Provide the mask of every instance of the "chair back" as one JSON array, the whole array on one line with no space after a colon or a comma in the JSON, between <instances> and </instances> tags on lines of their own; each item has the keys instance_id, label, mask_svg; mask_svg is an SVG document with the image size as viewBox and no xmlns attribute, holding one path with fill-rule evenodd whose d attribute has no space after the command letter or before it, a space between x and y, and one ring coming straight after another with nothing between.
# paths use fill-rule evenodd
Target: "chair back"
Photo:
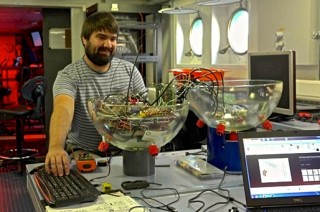
<instances>
[{"instance_id":1,"label":"chair back","mask_svg":"<svg viewBox=\"0 0 320 212\"><path fill-rule=\"evenodd\" d=\"M30 118L35 119L40 119L44 113L44 106L43 108L44 102L44 97L46 93L47 89L47 78L43 76L38 76L31 79L30 79L24 83L21 89L21 94L23 98L32 102L33 106L32 111L33 109L32 115L31 113Z\"/></svg>"}]
</instances>

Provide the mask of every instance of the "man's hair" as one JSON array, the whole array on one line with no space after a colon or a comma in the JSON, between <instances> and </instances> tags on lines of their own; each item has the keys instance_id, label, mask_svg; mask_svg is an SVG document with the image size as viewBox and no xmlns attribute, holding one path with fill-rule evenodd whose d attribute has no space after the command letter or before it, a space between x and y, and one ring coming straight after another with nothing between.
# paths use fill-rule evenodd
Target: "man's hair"
<instances>
[{"instance_id":1,"label":"man's hair","mask_svg":"<svg viewBox=\"0 0 320 212\"><path fill-rule=\"evenodd\" d=\"M107 12L97 12L88 16L84 22L82 28L81 37L83 37L88 40L92 34L92 33L102 31L107 31L111 33L115 33L118 34L119 28L119 27L115 18L113 15Z\"/></svg>"}]
</instances>

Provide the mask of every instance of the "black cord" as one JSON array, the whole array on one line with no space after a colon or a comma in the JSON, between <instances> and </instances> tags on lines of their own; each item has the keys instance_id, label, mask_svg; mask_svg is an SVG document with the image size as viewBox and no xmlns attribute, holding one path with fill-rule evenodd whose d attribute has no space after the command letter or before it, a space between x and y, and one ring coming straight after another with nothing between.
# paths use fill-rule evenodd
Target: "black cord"
<instances>
[{"instance_id":1,"label":"black cord","mask_svg":"<svg viewBox=\"0 0 320 212\"><path fill-rule=\"evenodd\" d=\"M136 208L143 208L152 209L150 208L157 209L166 211L170 211L170 210L166 208L161 208L165 206L165 204L161 203L159 203L163 206L156 206L152 205L145 200L145 199L138 197L132 197L133 199L137 199L144 203L144 204L148 206L139 206L141 207L135 206L128 211L131 211ZM152 200L154 200L153 198Z\"/></svg>"},{"instance_id":2,"label":"black cord","mask_svg":"<svg viewBox=\"0 0 320 212\"><path fill-rule=\"evenodd\" d=\"M200 155L207 156L207 153L205 151L201 150L197 152L188 152L184 153L187 155L185 156L192 155Z\"/></svg>"},{"instance_id":3,"label":"black cord","mask_svg":"<svg viewBox=\"0 0 320 212\"><path fill-rule=\"evenodd\" d=\"M169 207L171 205L179 201L180 199L180 195L178 191L176 189L172 188L148 188L141 191L141 193L142 197L146 199L152 200L159 203L160 204L162 204L164 208L169 210L167 211L172 211L173 208ZM154 190L158 190L156 191L163 190L170 190L175 192L173 193L177 195L177 199L167 204L163 204L163 203L153 198L147 197L144 193L144 192L151 191Z\"/></svg>"},{"instance_id":4,"label":"black cord","mask_svg":"<svg viewBox=\"0 0 320 212\"><path fill-rule=\"evenodd\" d=\"M141 194L142 198L138 197L133 197L131 198L137 199L141 201L150 208L173 212L174 211L178 211L172 206L171 205L179 201L180 199L180 195L178 191L176 189L172 188L148 188L143 190L142 189ZM156 191L163 190L172 190L175 195L173 196L176 196L176 199L166 204L154 198L148 197L145 193L153 190L158 190ZM159 204L159 206L154 205L147 202L146 200L150 200ZM142 208L147 208L145 207L144 207Z\"/></svg>"},{"instance_id":5,"label":"black cord","mask_svg":"<svg viewBox=\"0 0 320 212\"><path fill-rule=\"evenodd\" d=\"M194 197L188 200L188 204L195 203L201 203L201 206L195 211L198 212L205 207L205 202L201 200L197 200L202 194L206 192L210 192L214 193L219 196L226 199L226 201L217 202L209 206L202 211L205 212L212 208L212 207L223 204L227 204L231 202L235 202L241 205L245 208L246 208L246 205L230 196L230 191L227 189L223 189L222 186L223 183L226 175L227 173L226 171L227 167L225 167L224 172L224 173L220 182L217 189L218 191L222 191L227 193L227 195L225 195L216 191L211 189L207 189L202 191Z\"/></svg>"},{"instance_id":6,"label":"black cord","mask_svg":"<svg viewBox=\"0 0 320 212\"><path fill-rule=\"evenodd\" d=\"M219 92L219 87L222 86L223 89L224 83L223 76L221 72L208 69L204 68L198 68L200 69L195 69L190 72L189 74L190 76L193 72L201 70L202 71L206 71L209 73L203 73L205 74L193 79L196 81L201 78L207 78L211 83L211 85L207 85L209 84L202 82L204 81L199 81L200 85L204 85L208 88L204 90L207 91L213 96L213 101L214 99L215 103L213 110L213 115L215 115L217 111L219 106L218 102L219 102L218 98ZM221 98L222 106L225 107L224 96L224 91L225 90L221 89L222 96ZM221 79L222 80L218 80L218 78L216 74L219 74ZM214 79L210 78L209 75L212 75ZM221 82L221 85L218 84Z\"/></svg>"},{"instance_id":7,"label":"black cord","mask_svg":"<svg viewBox=\"0 0 320 212\"><path fill-rule=\"evenodd\" d=\"M145 206L133 206L135 207L131 207L129 210L129 212L133 212L133 210L138 209L144 209L145 212L146 208L149 212L149 208Z\"/></svg>"},{"instance_id":8,"label":"black cord","mask_svg":"<svg viewBox=\"0 0 320 212\"><path fill-rule=\"evenodd\" d=\"M239 204L246 208L246 205L243 203L230 196L230 191L226 189L221 188L222 186L222 184L225 178L227 173L226 171L227 167L225 167L224 172L224 174L221 181L220 182L218 186L218 190L225 191L228 193L228 196L225 196L221 194L219 194L220 196L228 199L229 201L238 203Z\"/></svg>"},{"instance_id":9,"label":"black cord","mask_svg":"<svg viewBox=\"0 0 320 212\"><path fill-rule=\"evenodd\" d=\"M106 178L110 175L111 171L111 164L112 154L110 153L109 159L107 161L108 173L105 175L96 177L89 180L91 182L98 179L105 178ZM107 151L105 151L106 157L107 155Z\"/></svg>"},{"instance_id":10,"label":"black cord","mask_svg":"<svg viewBox=\"0 0 320 212\"><path fill-rule=\"evenodd\" d=\"M241 202L236 199L235 199L232 197L230 197L230 201L235 202L244 207L245 209L247 207L246 204L245 204Z\"/></svg>"},{"instance_id":11,"label":"black cord","mask_svg":"<svg viewBox=\"0 0 320 212\"><path fill-rule=\"evenodd\" d=\"M205 205L205 202L201 200L197 200L200 196L206 192L211 192L217 194L219 196L227 199L227 201L217 202L204 209L204 211L206 211L211 208L217 205L222 204L228 204L230 202L230 198L226 197L226 196L215 191L211 189L207 189L202 191L194 197L188 200L188 204L190 205L190 203L201 203L201 206L195 211L198 212L202 210L200 209L203 209Z\"/></svg>"},{"instance_id":12,"label":"black cord","mask_svg":"<svg viewBox=\"0 0 320 212\"><path fill-rule=\"evenodd\" d=\"M150 104L151 106L155 104L157 101L158 103L158 101L164 94L166 90L170 87L173 82L174 82L175 78L171 80L166 86L159 96Z\"/></svg>"},{"instance_id":13,"label":"black cord","mask_svg":"<svg viewBox=\"0 0 320 212\"><path fill-rule=\"evenodd\" d=\"M137 54L134 62L133 65L130 75L129 83L127 92L127 96L126 105L130 104L129 103L130 92L130 88L132 81L134 70L136 66L139 55L140 49L141 49L141 45L140 44L138 51L138 53ZM134 91L134 88L133 89Z\"/></svg>"}]
</instances>

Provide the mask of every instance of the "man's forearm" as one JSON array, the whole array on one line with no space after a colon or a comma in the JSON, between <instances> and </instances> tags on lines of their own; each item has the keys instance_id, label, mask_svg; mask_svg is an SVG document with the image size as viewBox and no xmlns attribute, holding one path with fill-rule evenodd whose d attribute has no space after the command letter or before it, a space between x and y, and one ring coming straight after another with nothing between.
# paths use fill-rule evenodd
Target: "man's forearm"
<instances>
[{"instance_id":1,"label":"man's forearm","mask_svg":"<svg viewBox=\"0 0 320 212\"><path fill-rule=\"evenodd\" d=\"M70 128L71 120L71 116L66 110L62 109L58 109L52 114L50 122L50 139L49 148L56 147L60 147L64 148L67 135L68 132Z\"/></svg>"}]
</instances>

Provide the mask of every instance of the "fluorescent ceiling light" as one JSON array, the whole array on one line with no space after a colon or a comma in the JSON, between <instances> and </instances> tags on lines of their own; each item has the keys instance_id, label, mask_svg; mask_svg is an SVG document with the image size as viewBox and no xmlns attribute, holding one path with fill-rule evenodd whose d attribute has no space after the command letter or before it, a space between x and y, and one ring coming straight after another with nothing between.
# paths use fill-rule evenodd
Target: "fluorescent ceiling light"
<instances>
[{"instance_id":1,"label":"fluorescent ceiling light","mask_svg":"<svg viewBox=\"0 0 320 212\"><path fill-rule=\"evenodd\" d=\"M209 6L210 5L222 5L236 3L240 2L242 0L198 0L197 3L199 5Z\"/></svg>"},{"instance_id":2,"label":"fluorescent ceiling light","mask_svg":"<svg viewBox=\"0 0 320 212\"><path fill-rule=\"evenodd\" d=\"M177 7L173 7L175 8L165 8L158 11L158 13L167 14L173 15L186 14L198 13L198 10L189 9Z\"/></svg>"}]
</instances>

